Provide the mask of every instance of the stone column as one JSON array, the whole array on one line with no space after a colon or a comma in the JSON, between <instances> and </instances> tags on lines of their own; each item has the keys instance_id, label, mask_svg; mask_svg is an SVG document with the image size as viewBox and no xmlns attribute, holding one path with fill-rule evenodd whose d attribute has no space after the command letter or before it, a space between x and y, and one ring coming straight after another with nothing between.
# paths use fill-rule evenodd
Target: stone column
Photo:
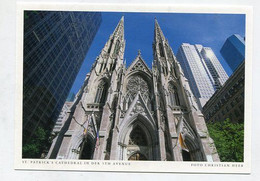
<instances>
[{"instance_id":1,"label":"stone column","mask_svg":"<svg viewBox=\"0 0 260 181\"><path fill-rule=\"evenodd\" d=\"M172 148L173 160L176 161L182 161L182 158L181 149L178 145L178 138L177 131L176 127L177 123L175 119L176 119L171 109L169 108L171 107L167 107L168 126L170 135L171 135L171 142Z\"/></svg>"},{"instance_id":2,"label":"stone column","mask_svg":"<svg viewBox=\"0 0 260 181\"><path fill-rule=\"evenodd\" d=\"M159 143L160 155L160 159L161 161L165 161L166 159L166 154L165 145L164 130L163 132L162 128L159 128L158 132L159 136Z\"/></svg>"},{"instance_id":3,"label":"stone column","mask_svg":"<svg viewBox=\"0 0 260 181\"><path fill-rule=\"evenodd\" d=\"M118 158L118 132L117 128L115 128L113 129L112 140L110 154L110 160L117 160Z\"/></svg>"},{"instance_id":4,"label":"stone column","mask_svg":"<svg viewBox=\"0 0 260 181\"><path fill-rule=\"evenodd\" d=\"M96 143L96 146L93 159L98 160L104 160L105 156L105 152L106 146L107 141L106 140L109 134L109 132L107 132L107 127L108 129L110 118L109 120L110 112L108 105L106 104L103 109L103 111L100 125L99 132L99 142L98 146Z\"/></svg>"}]
</instances>

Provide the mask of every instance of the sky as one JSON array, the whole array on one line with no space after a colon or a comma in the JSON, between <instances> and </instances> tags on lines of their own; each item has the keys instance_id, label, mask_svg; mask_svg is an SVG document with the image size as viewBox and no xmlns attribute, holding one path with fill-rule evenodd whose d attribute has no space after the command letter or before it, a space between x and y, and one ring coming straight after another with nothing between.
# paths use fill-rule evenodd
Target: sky
<instances>
[{"instance_id":1,"label":"sky","mask_svg":"<svg viewBox=\"0 0 260 181\"><path fill-rule=\"evenodd\" d=\"M178 49L182 43L196 44L200 44L206 47L211 47L218 59L229 76L233 73L221 55L220 50L227 38L233 34L238 34L244 37L245 35L245 14L209 14L187 13L135 13L113 12L102 12L102 21L99 29L88 52L72 88L70 91L76 94L83 84L86 74L89 72L92 65L117 25L122 16L124 16L124 26L126 45L124 57L128 67L137 55L140 48L142 57L151 69L153 58L152 46L154 35L154 19L156 18L162 30L164 35L172 48L175 55L177 54Z\"/></svg>"}]
</instances>

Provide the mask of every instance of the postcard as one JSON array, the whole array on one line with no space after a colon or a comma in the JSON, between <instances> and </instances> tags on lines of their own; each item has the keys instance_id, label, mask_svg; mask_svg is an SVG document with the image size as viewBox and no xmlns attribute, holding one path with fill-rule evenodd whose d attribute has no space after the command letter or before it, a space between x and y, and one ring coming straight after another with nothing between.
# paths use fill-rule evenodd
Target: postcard
<instances>
[{"instance_id":1,"label":"postcard","mask_svg":"<svg viewBox=\"0 0 260 181\"><path fill-rule=\"evenodd\" d=\"M114 171L135 172L204 173L250 173L251 163L251 130L252 62L252 9L248 7L208 7L162 5L141 6L135 5L67 4L19 3L17 7L17 53L15 143L15 169L46 170Z\"/></svg>"}]
</instances>

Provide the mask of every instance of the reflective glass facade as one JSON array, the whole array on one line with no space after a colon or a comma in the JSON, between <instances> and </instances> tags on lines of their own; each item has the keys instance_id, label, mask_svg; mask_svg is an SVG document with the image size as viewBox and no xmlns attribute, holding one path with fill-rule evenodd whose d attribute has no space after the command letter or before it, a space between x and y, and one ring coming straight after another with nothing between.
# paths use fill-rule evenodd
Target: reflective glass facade
<instances>
[{"instance_id":1,"label":"reflective glass facade","mask_svg":"<svg viewBox=\"0 0 260 181\"><path fill-rule=\"evenodd\" d=\"M227 39L224 44L220 51L224 59L225 59L229 66L232 70L234 72L237 68L245 59L245 40L240 35L236 34L234 34Z\"/></svg>"},{"instance_id":2,"label":"reflective glass facade","mask_svg":"<svg viewBox=\"0 0 260 181\"><path fill-rule=\"evenodd\" d=\"M101 13L91 12L66 12L44 11L24 11L24 49L23 98L23 143L30 139L37 127L42 127L46 130L51 130L67 97L88 50L97 32L101 22Z\"/></svg>"},{"instance_id":3,"label":"reflective glass facade","mask_svg":"<svg viewBox=\"0 0 260 181\"><path fill-rule=\"evenodd\" d=\"M214 89L217 90L221 88L222 86L227 80L229 78L226 72L221 64L215 55L213 51L210 47L203 47L200 53L211 75L213 79Z\"/></svg>"},{"instance_id":4,"label":"reflective glass facade","mask_svg":"<svg viewBox=\"0 0 260 181\"><path fill-rule=\"evenodd\" d=\"M202 107L206 101L204 100L208 100L214 93L214 89L212 81L208 73L209 73L204 67L203 63L199 54L198 53L198 48L201 48L193 45L191 45L187 43L183 43L179 49L176 56L178 61L179 61L184 71L185 76L189 81L190 86L193 93L196 98L199 99L200 106Z\"/></svg>"},{"instance_id":5,"label":"reflective glass facade","mask_svg":"<svg viewBox=\"0 0 260 181\"><path fill-rule=\"evenodd\" d=\"M189 81L190 86L194 96L198 99L200 108L202 108L209 99L214 93L218 89L223 85L228 78L228 76L219 61L210 47L204 47L201 45L195 44L197 45L191 45L187 43L183 43L180 47L178 51L176 56L181 65L181 66L184 71L185 76Z\"/></svg>"}]
</instances>

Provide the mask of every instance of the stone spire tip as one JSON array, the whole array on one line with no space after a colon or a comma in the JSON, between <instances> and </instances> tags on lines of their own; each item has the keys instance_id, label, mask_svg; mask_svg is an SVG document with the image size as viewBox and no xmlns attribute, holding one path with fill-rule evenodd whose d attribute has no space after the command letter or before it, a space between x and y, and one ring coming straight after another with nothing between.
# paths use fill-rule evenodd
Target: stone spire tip
<instances>
[{"instance_id":1,"label":"stone spire tip","mask_svg":"<svg viewBox=\"0 0 260 181\"><path fill-rule=\"evenodd\" d=\"M141 54L141 50L139 48L138 52L138 56L142 55Z\"/></svg>"},{"instance_id":2,"label":"stone spire tip","mask_svg":"<svg viewBox=\"0 0 260 181\"><path fill-rule=\"evenodd\" d=\"M120 21L124 22L124 15L122 16Z\"/></svg>"}]
</instances>

